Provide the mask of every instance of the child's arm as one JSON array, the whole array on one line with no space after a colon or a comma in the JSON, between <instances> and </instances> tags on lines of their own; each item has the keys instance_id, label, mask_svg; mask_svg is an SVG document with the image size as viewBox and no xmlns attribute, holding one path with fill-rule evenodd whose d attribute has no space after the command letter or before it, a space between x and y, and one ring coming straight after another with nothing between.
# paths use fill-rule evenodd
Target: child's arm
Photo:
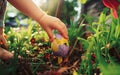
<instances>
[{"instance_id":1,"label":"child's arm","mask_svg":"<svg viewBox=\"0 0 120 75\"><path fill-rule=\"evenodd\" d=\"M67 29L64 23L59 20L58 18L47 15L45 12L40 9L34 4L32 0L8 0L12 5L25 14L30 17L36 20L43 28L48 34L48 35L50 39L50 41L53 41L54 37L53 36L52 30L54 30L54 29L59 31L62 35L64 38L68 39Z\"/></svg>"}]
</instances>

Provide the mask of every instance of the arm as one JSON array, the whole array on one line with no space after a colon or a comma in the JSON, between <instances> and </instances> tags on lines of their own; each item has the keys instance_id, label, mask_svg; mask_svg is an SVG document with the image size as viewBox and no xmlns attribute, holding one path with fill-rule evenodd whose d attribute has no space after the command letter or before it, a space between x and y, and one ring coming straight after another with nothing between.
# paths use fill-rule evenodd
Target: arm
<instances>
[{"instance_id":1,"label":"arm","mask_svg":"<svg viewBox=\"0 0 120 75\"><path fill-rule=\"evenodd\" d=\"M37 20L41 18L45 13L34 4L32 0L8 0L8 2L9 2L16 8L26 15L33 18L33 19Z\"/></svg>"},{"instance_id":2,"label":"arm","mask_svg":"<svg viewBox=\"0 0 120 75\"><path fill-rule=\"evenodd\" d=\"M8 0L12 5L25 14L30 17L36 20L43 28L47 33L49 37L50 41L53 41L54 37L53 38L52 30L54 30L54 29L59 31L62 35L64 38L68 39L67 33L67 29L64 23L59 20L58 18L47 15L45 12L40 9L34 4L32 0Z\"/></svg>"}]
</instances>

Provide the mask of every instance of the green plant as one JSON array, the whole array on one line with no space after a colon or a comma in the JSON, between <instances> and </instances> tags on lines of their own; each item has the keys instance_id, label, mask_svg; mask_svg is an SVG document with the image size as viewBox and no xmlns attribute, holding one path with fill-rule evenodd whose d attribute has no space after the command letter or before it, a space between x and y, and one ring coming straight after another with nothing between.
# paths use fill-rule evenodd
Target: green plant
<instances>
[{"instance_id":1,"label":"green plant","mask_svg":"<svg viewBox=\"0 0 120 75\"><path fill-rule=\"evenodd\" d=\"M101 14L99 18L99 21L97 22L89 22L91 23L89 27L90 27L90 30L91 28L94 34L86 39L86 43L88 46L86 49L86 51L84 55L83 54L84 58L82 58L82 62L80 63L81 65L80 64L79 74L87 74L89 75L94 74L94 70L95 70L99 69L100 73L104 74L102 75L106 75L113 74L117 75L120 73L117 71L120 67L120 66L117 65L118 62L114 61L118 59L114 58L117 57L119 52L118 49L119 49L118 45L119 47L118 40L119 42L120 31L118 30L120 26L119 25L119 19L113 19L115 18L111 17L111 14L107 16L106 13L107 10L105 9ZM116 53L117 55L112 56L110 53L111 49L113 49L114 47L117 51ZM110 22L111 23L107 23L108 19L109 20L112 19ZM93 60L94 58L94 62L93 64ZM78 39L81 40L81 38ZM108 71L109 69L109 73Z\"/></svg>"}]
</instances>

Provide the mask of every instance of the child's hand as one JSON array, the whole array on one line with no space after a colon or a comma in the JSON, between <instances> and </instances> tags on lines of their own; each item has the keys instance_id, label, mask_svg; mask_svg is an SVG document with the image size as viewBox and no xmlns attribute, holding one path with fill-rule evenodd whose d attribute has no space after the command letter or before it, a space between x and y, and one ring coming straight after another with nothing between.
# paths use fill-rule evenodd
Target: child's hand
<instances>
[{"instance_id":1,"label":"child's hand","mask_svg":"<svg viewBox=\"0 0 120 75\"><path fill-rule=\"evenodd\" d=\"M44 15L43 16L39 21L38 21L41 25L43 28L47 33L51 42L52 41L54 40L54 36L52 32L52 30L58 30L61 35L65 38L68 39L68 36L67 29L64 23L59 20L58 18L50 16L46 14Z\"/></svg>"},{"instance_id":2,"label":"child's hand","mask_svg":"<svg viewBox=\"0 0 120 75\"><path fill-rule=\"evenodd\" d=\"M7 60L6 61L13 58L14 56L15 55L10 52L0 47L0 59L5 60L3 61Z\"/></svg>"}]
</instances>

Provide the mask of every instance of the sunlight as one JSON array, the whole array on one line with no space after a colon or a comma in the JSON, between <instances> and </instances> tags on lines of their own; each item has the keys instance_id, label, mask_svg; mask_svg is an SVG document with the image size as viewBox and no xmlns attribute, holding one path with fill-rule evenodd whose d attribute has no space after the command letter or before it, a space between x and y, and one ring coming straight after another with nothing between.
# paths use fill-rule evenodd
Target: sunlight
<instances>
[{"instance_id":1,"label":"sunlight","mask_svg":"<svg viewBox=\"0 0 120 75\"><path fill-rule=\"evenodd\" d=\"M37 6L41 6L48 1L46 0L33 0L33 1Z\"/></svg>"},{"instance_id":2,"label":"sunlight","mask_svg":"<svg viewBox=\"0 0 120 75\"><path fill-rule=\"evenodd\" d=\"M55 11L59 0L33 0L33 1L37 6L45 11L49 14L51 15L55 14Z\"/></svg>"}]
</instances>

